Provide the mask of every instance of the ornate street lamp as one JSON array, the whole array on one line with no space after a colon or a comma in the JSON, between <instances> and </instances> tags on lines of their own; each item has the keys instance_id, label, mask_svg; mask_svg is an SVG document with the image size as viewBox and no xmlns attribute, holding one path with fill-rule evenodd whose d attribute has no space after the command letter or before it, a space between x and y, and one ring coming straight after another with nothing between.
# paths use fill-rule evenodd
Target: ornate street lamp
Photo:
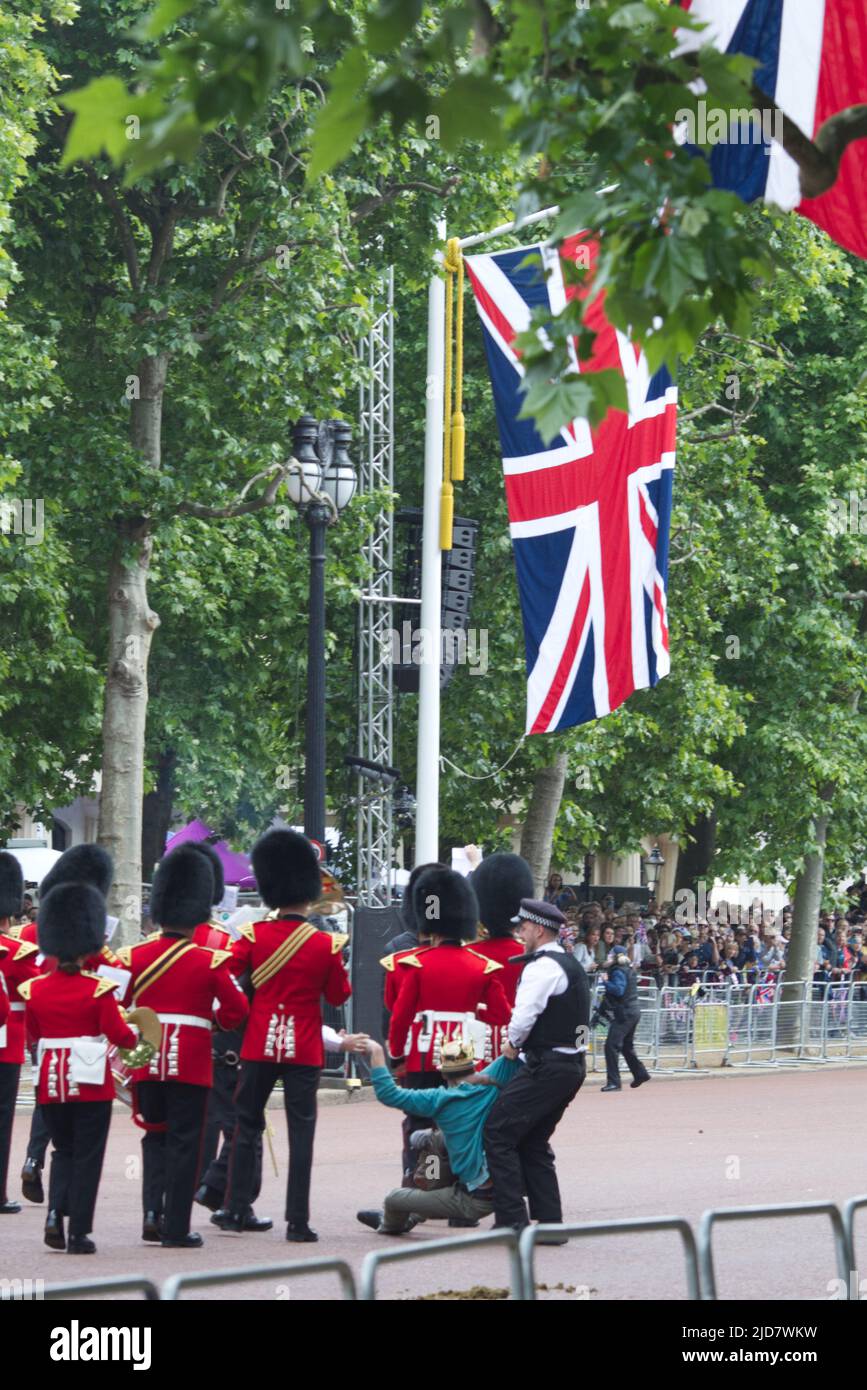
<instances>
[{"instance_id":1,"label":"ornate street lamp","mask_svg":"<svg viewBox=\"0 0 867 1390\"><path fill-rule=\"evenodd\" d=\"M650 891L651 897L655 897L655 893L665 862L657 843L643 862L645 875L645 883Z\"/></svg>"},{"instance_id":2,"label":"ornate street lamp","mask_svg":"<svg viewBox=\"0 0 867 1390\"><path fill-rule=\"evenodd\" d=\"M348 453L352 427L344 421L325 421L320 423L313 417L305 415L299 418L293 430L293 456L289 463L286 485L288 496L302 514L310 532L309 618L308 625L307 702L305 735L304 828L307 837L325 843L325 829L325 541L327 528L335 522L351 500L356 488L356 475Z\"/></svg>"}]
</instances>

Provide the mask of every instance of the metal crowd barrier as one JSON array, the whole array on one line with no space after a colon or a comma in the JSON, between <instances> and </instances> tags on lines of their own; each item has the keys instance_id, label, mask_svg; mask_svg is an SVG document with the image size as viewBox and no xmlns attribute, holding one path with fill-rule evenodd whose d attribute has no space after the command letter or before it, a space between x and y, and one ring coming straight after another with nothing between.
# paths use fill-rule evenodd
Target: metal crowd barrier
<instances>
[{"instance_id":1,"label":"metal crowd barrier","mask_svg":"<svg viewBox=\"0 0 867 1390\"><path fill-rule=\"evenodd\" d=\"M48 1286L35 1297L49 1299L73 1299L91 1294L113 1295L127 1291L141 1291L146 1300L178 1301L182 1290L253 1281L262 1282L329 1272L338 1274L344 1299L377 1300L377 1275L383 1266L494 1246L505 1246L509 1256L510 1299L517 1301L535 1301L535 1256L537 1247L548 1233L566 1237L566 1241L595 1236L640 1235L662 1231L676 1231L683 1244L687 1285L687 1301L718 1299L712 1244L713 1227L719 1223L823 1215L831 1220L838 1280L844 1300L860 1298L854 1250L854 1222L856 1213L867 1206L867 1195L852 1197L841 1210L835 1203L824 1201L711 1209L702 1213L696 1237L689 1220L669 1216L571 1224L529 1226L518 1236L514 1231L498 1230L430 1241L420 1241L369 1253L363 1261L358 1283L348 1261L334 1257L282 1263L272 1266L251 1265L226 1270L174 1275L159 1286L144 1276L97 1279ZM18 1296L13 1291L0 1294L4 1302Z\"/></svg>"},{"instance_id":2,"label":"metal crowd barrier","mask_svg":"<svg viewBox=\"0 0 867 1390\"><path fill-rule=\"evenodd\" d=\"M680 1234L684 1249L688 1293L687 1301L697 1301L701 1298L698 1261L695 1237L688 1221L677 1217L628 1219L560 1226L541 1224L527 1227L520 1236L519 1251L525 1301L535 1301L535 1249L546 1234L553 1234L572 1239L582 1237L645 1233L674 1229Z\"/></svg>"},{"instance_id":3,"label":"metal crowd barrier","mask_svg":"<svg viewBox=\"0 0 867 1390\"><path fill-rule=\"evenodd\" d=\"M425 1259L430 1255L451 1254L462 1249L478 1249L485 1246L502 1245L509 1250L509 1263L511 1298L519 1301L525 1298L521 1267L518 1252L518 1236L514 1231L494 1230L477 1235L436 1240L399 1248L371 1252L364 1258L360 1276L360 1300L372 1301L376 1300L376 1277L383 1264L403 1263L413 1260Z\"/></svg>"},{"instance_id":4,"label":"metal crowd barrier","mask_svg":"<svg viewBox=\"0 0 867 1390\"><path fill-rule=\"evenodd\" d=\"M92 1294L106 1294L114 1295L129 1291L141 1291L145 1301L158 1301L164 1296L155 1282L143 1276L121 1276L107 1278L75 1281L63 1284L46 1285L39 1297L48 1300L74 1299Z\"/></svg>"},{"instance_id":5,"label":"metal crowd barrier","mask_svg":"<svg viewBox=\"0 0 867 1390\"><path fill-rule=\"evenodd\" d=\"M346 1260L334 1257L323 1257L318 1259L285 1262L271 1266L244 1266L233 1269L218 1271L183 1273L171 1277L162 1285L161 1298L165 1301L177 1301L183 1289L253 1281L277 1280L288 1276L297 1277L329 1272L335 1273L339 1276L343 1299L355 1300L358 1296L354 1273Z\"/></svg>"},{"instance_id":6,"label":"metal crowd barrier","mask_svg":"<svg viewBox=\"0 0 867 1390\"><path fill-rule=\"evenodd\" d=\"M867 982L781 982L778 975L767 974L747 983L703 983L697 995L691 987L648 984L638 988L641 1016L635 1036L636 1051L651 1071L684 1071L721 1066L737 1068L825 1064L831 1062L867 1060ZM594 1030L588 1054L588 1069L592 1072L604 1068L605 1024ZM599 984L592 989L594 1006L604 991Z\"/></svg>"},{"instance_id":7,"label":"metal crowd barrier","mask_svg":"<svg viewBox=\"0 0 867 1390\"><path fill-rule=\"evenodd\" d=\"M828 1215L832 1223L838 1274L848 1292L850 1271L853 1267L851 1244L847 1236L845 1223L838 1207L832 1202L808 1202L734 1208L713 1209L703 1212L699 1227L698 1243L704 1301L716 1301L717 1295L712 1249L712 1230L715 1223L782 1218L791 1216Z\"/></svg>"}]
</instances>

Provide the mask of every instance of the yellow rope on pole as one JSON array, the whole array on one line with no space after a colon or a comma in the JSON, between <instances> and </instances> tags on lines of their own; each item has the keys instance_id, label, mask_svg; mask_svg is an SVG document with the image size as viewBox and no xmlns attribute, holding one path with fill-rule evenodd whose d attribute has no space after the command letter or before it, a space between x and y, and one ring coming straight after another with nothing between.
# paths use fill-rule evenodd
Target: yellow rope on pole
<instances>
[{"instance_id":1,"label":"yellow rope on pole","mask_svg":"<svg viewBox=\"0 0 867 1390\"><path fill-rule=\"evenodd\" d=\"M443 469L440 512L440 550L445 551L452 549L454 506L453 481L461 481L464 476L464 429L462 407L463 335L463 262L458 238L448 240L444 264L447 279L446 284ZM453 347L453 328L456 324L455 342ZM454 302L457 293L457 308Z\"/></svg>"}]
</instances>

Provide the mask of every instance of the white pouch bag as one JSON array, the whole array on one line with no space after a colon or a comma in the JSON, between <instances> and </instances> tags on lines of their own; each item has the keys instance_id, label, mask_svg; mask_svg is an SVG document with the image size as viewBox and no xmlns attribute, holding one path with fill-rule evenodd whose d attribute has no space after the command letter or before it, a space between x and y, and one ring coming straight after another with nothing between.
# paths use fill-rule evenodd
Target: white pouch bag
<instances>
[{"instance_id":1,"label":"white pouch bag","mask_svg":"<svg viewBox=\"0 0 867 1390\"><path fill-rule=\"evenodd\" d=\"M80 1039L75 1040L70 1049L69 1080L77 1085L102 1085L105 1081L108 1044L105 1039Z\"/></svg>"}]
</instances>

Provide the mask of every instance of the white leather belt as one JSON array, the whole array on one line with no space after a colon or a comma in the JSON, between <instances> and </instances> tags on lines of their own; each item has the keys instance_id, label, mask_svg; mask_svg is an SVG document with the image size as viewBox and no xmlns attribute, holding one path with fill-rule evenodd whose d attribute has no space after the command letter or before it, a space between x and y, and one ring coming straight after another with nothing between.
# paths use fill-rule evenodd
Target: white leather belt
<instances>
[{"instance_id":1,"label":"white leather belt","mask_svg":"<svg viewBox=\"0 0 867 1390\"><path fill-rule=\"evenodd\" d=\"M93 1042L103 1042L105 1038L101 1035L97 1036L77 1035L79 1036L68 1038L40 1038L39 1043L43 1050L49 1050L69 1049L80 1041Z\"/></svg>"},{"instance_id":2,"label":"white leather belt","mask_svg":"<svg viewBox=\"0 0 867 1390\"><path fill-rule=\"evenodd\" d=\"M472 1013L467 1011L459 1012L449 1012L429 1010L423 1010L416 1015L414 1022L426 1021L432 1023L437 1022L462 1023L474 1017Z\"/></svg>"},{"instance_id":3,"label":"white leather belt","mask_svg":"<svg viewBox=\"0 0 867 1390\"><path fill-rule=\"evenodd\" d=\"M17 1012L23 1012L27 1006L22 1002L11 1002L9 1008L10 1006L10 1012L14 1011Z\"/></svg>"},{"instance_id":4,"label":"white leather belt","mask_svg":"<svg viewBox=\"0 0 867 1390\"><path fill-rule=\"evenodd\" d=\"M203 1028L210 1030L212 1026L211 1020L199 1016L182 1014L158 1013L158 1017L161 1023L168 1025L185 1025Z\"/></svg>"}]
</instances>

